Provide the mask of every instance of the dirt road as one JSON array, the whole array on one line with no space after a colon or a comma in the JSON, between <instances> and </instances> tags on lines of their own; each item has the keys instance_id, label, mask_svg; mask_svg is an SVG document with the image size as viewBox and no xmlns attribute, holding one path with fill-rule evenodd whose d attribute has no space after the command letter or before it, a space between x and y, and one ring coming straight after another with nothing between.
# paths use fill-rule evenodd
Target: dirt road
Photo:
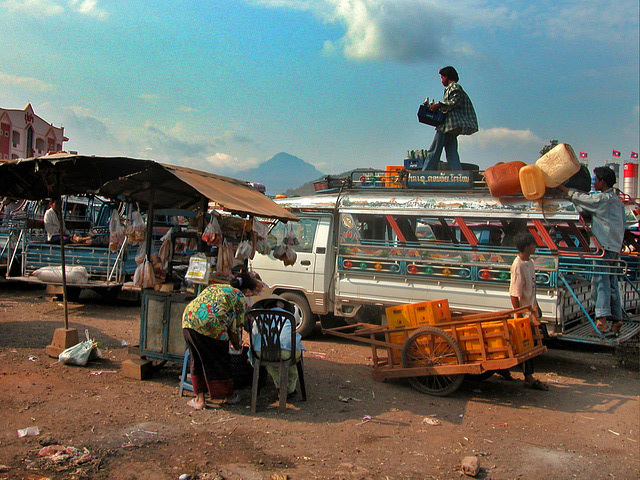
<instances>
[{"instance_id":1,"label":"dirt road","mask_svg":"<svg viewBox=\"0 0 640 480\"><path fill-rule=\"evenodd\" d=\"M619 367L610 350L572 346L554 347L536 362L537 376L551 386L548 392L529 391L522 386L522 373L513 373L518 381L508 382L496 376L485 382L467 382L449 398L428 397L402 382L376 383L371 378L370 349L317 334L306 340L305 369L309 401L293 400L285 414L277 414L275 388L267 387L261 393L256 416L249 411L250 389L242 390L243 400L239 405L194 412L178 394L179 366L165 367L148 382L123 378L119 367L128 354L126 345L138 344L140 306L109 304L83 294L80 303L70 305L70 323L82 333L87 328L103 347L103 358L84 367L65 366L46 356L45 349L63 318L62 305L47 298L42 290L4 283L0 288L0 479L86 479L147 480L178 479L181 474L213 479L437 479L464 478L459 466L464 456L478 455L482 468L479 479L640 479L638 372ZM37 452L47 443L71 447L54 457L38 457ZM40 434L18 438L18 430L37 425Z\"/></svg>"}]
</instances>

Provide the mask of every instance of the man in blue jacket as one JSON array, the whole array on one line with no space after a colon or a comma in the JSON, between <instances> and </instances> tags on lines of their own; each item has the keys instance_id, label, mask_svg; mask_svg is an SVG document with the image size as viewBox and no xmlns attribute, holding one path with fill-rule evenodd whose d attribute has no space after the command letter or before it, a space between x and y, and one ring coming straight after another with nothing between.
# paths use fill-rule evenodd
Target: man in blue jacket
<instances>
[{"instance_id":1,"label":"man in blue jacket","mask_svg":"<svg viewBox=\"0 0 640 480\"><path fill-rule=\"evenodd\" d=\"M578 207L592 214L591 231L604 251L603 262L598 262L592 277L592 285L596 298L596 326L600 332L605 332L607 319L611 322L611 330L614 335L618 335L622 326L622 309L619 286L619 273L621 269L619 262L625 228L625 214L624 207L616 191L612 188L616 181L615 171L608 167L596 167L594 171L595 177L594 186L598 193L589 194L566 188L562 185L557 188L568 195L571 201Z\"/></svg>"}]
</instances>

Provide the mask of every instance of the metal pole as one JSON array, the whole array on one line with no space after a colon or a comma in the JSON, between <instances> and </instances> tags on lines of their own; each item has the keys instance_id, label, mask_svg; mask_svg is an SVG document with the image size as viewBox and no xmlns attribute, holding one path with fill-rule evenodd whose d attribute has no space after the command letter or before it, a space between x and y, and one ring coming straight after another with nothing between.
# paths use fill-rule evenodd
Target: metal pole
<instances>
[{"instance_id":1,"label":"metal pole","mask_svg":"<svg viewBox=\"0 0 640 480\"><path fill-rule=\"evenodd\" d=\"M68 318L67 290L66 277L65 249L64 244L64 235L65 229L64 212L61 206L60 219L60 234L61 256L61 267L63 294L64 318L64 328L69 329ZM62 204L61 197L59 202Z\"/></svg>"}]
</instances>

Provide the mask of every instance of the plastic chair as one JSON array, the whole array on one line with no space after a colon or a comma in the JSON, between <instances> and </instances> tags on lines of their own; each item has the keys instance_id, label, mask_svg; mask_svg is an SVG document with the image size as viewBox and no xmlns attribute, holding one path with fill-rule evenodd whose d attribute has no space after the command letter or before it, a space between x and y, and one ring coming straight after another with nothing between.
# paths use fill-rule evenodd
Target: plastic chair
<instances>
[{"instance_id":1,"label":"plastic chair","mask_svg":"<svg viewBox=\"0 0 640 480\"><path fill-rule=\"evenodd\" d=\"M265 309L255 309L247 313L249 332L253 332L255 327L260 336L260 351L256 350L254 343L254 336L250 334L251 342L251 352L254 358L251 409L252 413L256 412L257 397L259 385L260 366L265 365L279 366L280 381L279 402L279 412L284 413L286 409L287 387L289 366L296 365L299 378L302 400L306 402L306 392L304 376L302 351L298 352L300 357L296 358L296 344L295 317L291 313L277 310ZM291 352L287 359L283 358L280 340L281 333L287 321L291 324Z\"/></svg>"}]
</instances>

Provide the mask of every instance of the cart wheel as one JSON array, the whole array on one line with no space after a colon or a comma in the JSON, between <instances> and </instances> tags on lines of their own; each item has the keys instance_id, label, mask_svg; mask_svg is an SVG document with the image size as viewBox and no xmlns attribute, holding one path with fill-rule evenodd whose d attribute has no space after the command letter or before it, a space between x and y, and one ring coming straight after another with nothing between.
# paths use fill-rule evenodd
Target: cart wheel
<instances>
[{"instance_id":1,"label":"cart wheel","mask_svg":"<svg viewBox=\"0 0 640 480\"><path fill-rule=\"evenodd\" d=\"M402 353L402 366L406 368L430 366L463 364L463 356L458 344L452 336L438 328L428 326L415 331L405 342ZM410 377L409 381L414 388L424 393L437 396L445 396L453 392L460 386L464 379L463 373L453 375L429 375L418 377Z\"/></svg>"}]
</instances>

